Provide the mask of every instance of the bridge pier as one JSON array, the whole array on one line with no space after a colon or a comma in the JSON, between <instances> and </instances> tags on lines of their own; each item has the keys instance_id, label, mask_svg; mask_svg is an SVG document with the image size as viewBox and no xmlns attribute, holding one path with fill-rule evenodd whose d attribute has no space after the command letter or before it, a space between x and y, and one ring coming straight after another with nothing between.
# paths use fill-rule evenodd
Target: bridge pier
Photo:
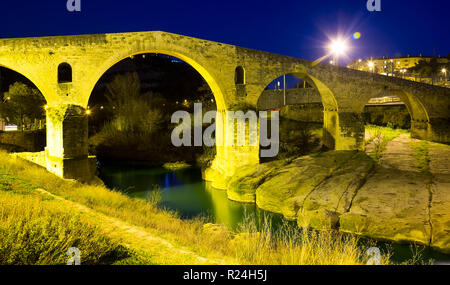
<instances>
[{"instance_id":1,"label":"bridge pier","mask_svg":"<svg viewBox=\"0 0 450 285\"><path fill-rule=\"evenodd\" d=\"M411 137L413 138L431 141L442 143L450 143L450 120L444 118L440 119L438 118L434 118L429 121L411 120Z\"/></svg>"},{"instance_id":2,"label":"bridge pier","mask_svg":"<svg viewBox=\"0 0 450 285\"><path fill-rule=\"evenodd\" d=\"M226 190L228 181L236 172L239 168L248 165L254 165L259 164L259 147L218 147L218 151L216 157L213 162L210 168L207 169L204 174L204 180L212 182L212 186L217 189Z\"/></svg>"},{"instance_id":3,"label":"bridge pier","mask_svg":"<svg viewBox=\"0 0 450 285\"><path fill-rule=\"evenodd\" d=\"M248 122L240 122L245 124L245 141L244 146L238 146L238 132L236 130L241 126L238 121L238 127L235 126L234 122L229 121L226 112L221 112L222 120L218 120L216 123L216 149L217 151L216 156L210 168L207 169L204 173L204 180L212 182L213 188L226 190L228 181L236 172L242 166L259 164L259 134L257 137L257 144L251 147L249 137L250 131L248 127Z\"/></svg>"},{"instance_id":4,"label":"bridge pier","mask_svg":"<svg viewBox=\"0 0 450 285\"><path fill-rule=\"evenodd\" d=\"M337 150L364 150L364 122L361 113L353 112L343 112L332 110L324 110L324 118L323 141L325 145L330 149Z\"/></svg>"},{"instance_id":5,"label":"bridge pier","mask_svg":"<svg viewBox=\"0 0 450 285\"><path fill-rule=\"evenodd\" d=\"M59 105L47 109L47 145L45 152L46 166L47 170L55 174L60 177L67 179L76 179L85 182L89 182L93 180L95 176L95 158L88 156L88 119L85 109L79 106L73 105Z\"/></svg>"}]
</instances>

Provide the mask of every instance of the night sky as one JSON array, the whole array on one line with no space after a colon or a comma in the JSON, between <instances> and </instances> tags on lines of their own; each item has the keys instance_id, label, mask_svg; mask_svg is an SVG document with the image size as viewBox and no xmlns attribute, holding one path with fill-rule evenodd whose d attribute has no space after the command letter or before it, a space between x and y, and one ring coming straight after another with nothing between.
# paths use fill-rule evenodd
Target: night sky
<instances>
[{"instance_id":1,"label":"night sky","mask_svg":"<svg viewBox=\"0 0 450 285\"><path fill-rule=\"evenodd\" d=\"M352 46L350 58L409 55L447 55L450 51L450 27L449 22L450 0L382 0L382 12L369 12L366 8L366 0L315 0L271 1L236 0L218 1L214 0L202 1L182 0L163 1L143 0L112 1L102 0L81 0L83 11L70 13L66 9L66 0L50 1L32 1L0 0L0 38L15 37L65 35L159 30L190 36L312 60L325 55L328 38L340 34L349 38ZM360 32L363 36L358 40L350 39L354 32Z\"/></svg>"}]
</instances>

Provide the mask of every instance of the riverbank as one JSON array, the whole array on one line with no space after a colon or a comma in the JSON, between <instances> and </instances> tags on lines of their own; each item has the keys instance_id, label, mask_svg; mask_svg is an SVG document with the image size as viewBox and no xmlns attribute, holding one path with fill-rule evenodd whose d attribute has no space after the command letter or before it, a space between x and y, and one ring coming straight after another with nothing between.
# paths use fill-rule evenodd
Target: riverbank
<instances>
[{"instance_id":1,"label":"riverbank","mask_svg":"<svg viewBox=\"0 0 450 285\"><path fill-rule=\"evenodd\" d=\"M0 232L2 243L0 254L2 264L35 264L36 260L31 256L38 256L41 264L60 264L65 262L67 248L79 245L83 260L91 260L90 264L365 264L368 258L365 253L367 249L357 244L359 239L334 232L319 233L301 229L297 230L288 227L274 235L270 230L270 224L257 232L253 220L243 224L242 230L233 233L221 226L207 223L204 219L182 220L174 213L165 211L146 201L139 199L133 199L100 185L94 186L61 179L47 172L41 167L4 153L0 153L1 162L0 169L0 196L3 201L13 201L2 205L2 214L0 218ZM42 246L30 247L33 241L24 238L31 231ZM39 210L28 219L26 218L31 204ZM24 258L13 260L9 258L13 253ZM389 256L383 255L382 264L388 264ZM74 227L85 234L77 232ZM83 240L74 237L81 236ZM52 246L59 243L59 247Z\"/></svg>"},{"instance_id":2,"label":"riverbank","mask_svg":"<svg viewBox=\"0 0 450 285\"><path fill-rule=\"evenodd\" d=\"M375 127L366 152L334 151L278 161L243 168L229 181L227 193L230 199L242 202L256 203L261 209L281 214L288 219L297 221L299 226L307 225L320 230L333 229L372 238L397 242L414 242L429 246L445 253L450 253L450 182L449 162L450 156L450 146L411 139L404 131Z\"/></svg>"}]
</instances>

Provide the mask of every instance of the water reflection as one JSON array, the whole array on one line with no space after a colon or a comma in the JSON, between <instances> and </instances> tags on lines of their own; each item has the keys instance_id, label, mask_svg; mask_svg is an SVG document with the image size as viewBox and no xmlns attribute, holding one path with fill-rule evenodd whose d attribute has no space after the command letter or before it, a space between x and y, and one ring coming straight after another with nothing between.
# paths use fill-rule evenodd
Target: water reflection
<instances>
[{"instance_id":1,"label":"water reflection","mask_svg":"<svg viewBox=\"0 0 450 285\"><path fill-rule=\"evenodd\" d=\"M125 163L101 162L99 169L99 175L108 187L125 192L131 197L140 198L148 198L155 185L158 185L162 191L162 199L161 206L179 213L182 218L192 218L201 215L208 216L216 223L224 224L234 230L243 221L244 215L255 215L259 216L263 213L253 204L245 204L234 202L229 200L225 191L214 189L211 184L202 180L201 171L195 168L190 168L174 171L167 170L160 167L149 167L144 164L129 162Z\"/></svg>"}]
</instances>

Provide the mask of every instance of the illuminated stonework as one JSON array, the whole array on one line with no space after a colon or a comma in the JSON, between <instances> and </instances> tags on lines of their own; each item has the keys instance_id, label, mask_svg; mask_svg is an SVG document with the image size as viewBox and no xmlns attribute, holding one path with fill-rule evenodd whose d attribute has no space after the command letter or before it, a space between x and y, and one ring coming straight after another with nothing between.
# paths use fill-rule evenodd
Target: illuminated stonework
<instances>
[{"instance_id":1,"label":"illuminated stonework","mask_svg":"<svg viewBox=\"0 0 450 285\"><path fill-rule=\"evenodd\" d=\"M125 58L145 53L159 53L174 56L188 63L202 75L209 85L215 97L218 110L222 113L240 102L249 104L256 107L260 96L268 84L283 74L296 76L305 80L319 92L324 106L324 133L325 143L328 147L339 150L363 149L364 127L361 114L366 103L381 92L389 92L401 99L407 106L412 118L412 133L414 137L441 142L449 142L450 90L429 85L321 64L312 66L310 61L163 32L146 32L12 39L0 39L0 65L18 72L32 81L46 98L48 104L47 133L47 168L58 175L68 178L89 177L90 166L87 143L87 120L85 112L93 88L103 74L112 66ZM259 163L259 147L218 147L217 156L210 171L206 172L206 178L214 178L216 187L223 188L224 182L239 166ZM50 113L64 110L63 116L51 116ZM65 74L58 79L58 69L63 70Z\"/></svg>"}]
</instances>

